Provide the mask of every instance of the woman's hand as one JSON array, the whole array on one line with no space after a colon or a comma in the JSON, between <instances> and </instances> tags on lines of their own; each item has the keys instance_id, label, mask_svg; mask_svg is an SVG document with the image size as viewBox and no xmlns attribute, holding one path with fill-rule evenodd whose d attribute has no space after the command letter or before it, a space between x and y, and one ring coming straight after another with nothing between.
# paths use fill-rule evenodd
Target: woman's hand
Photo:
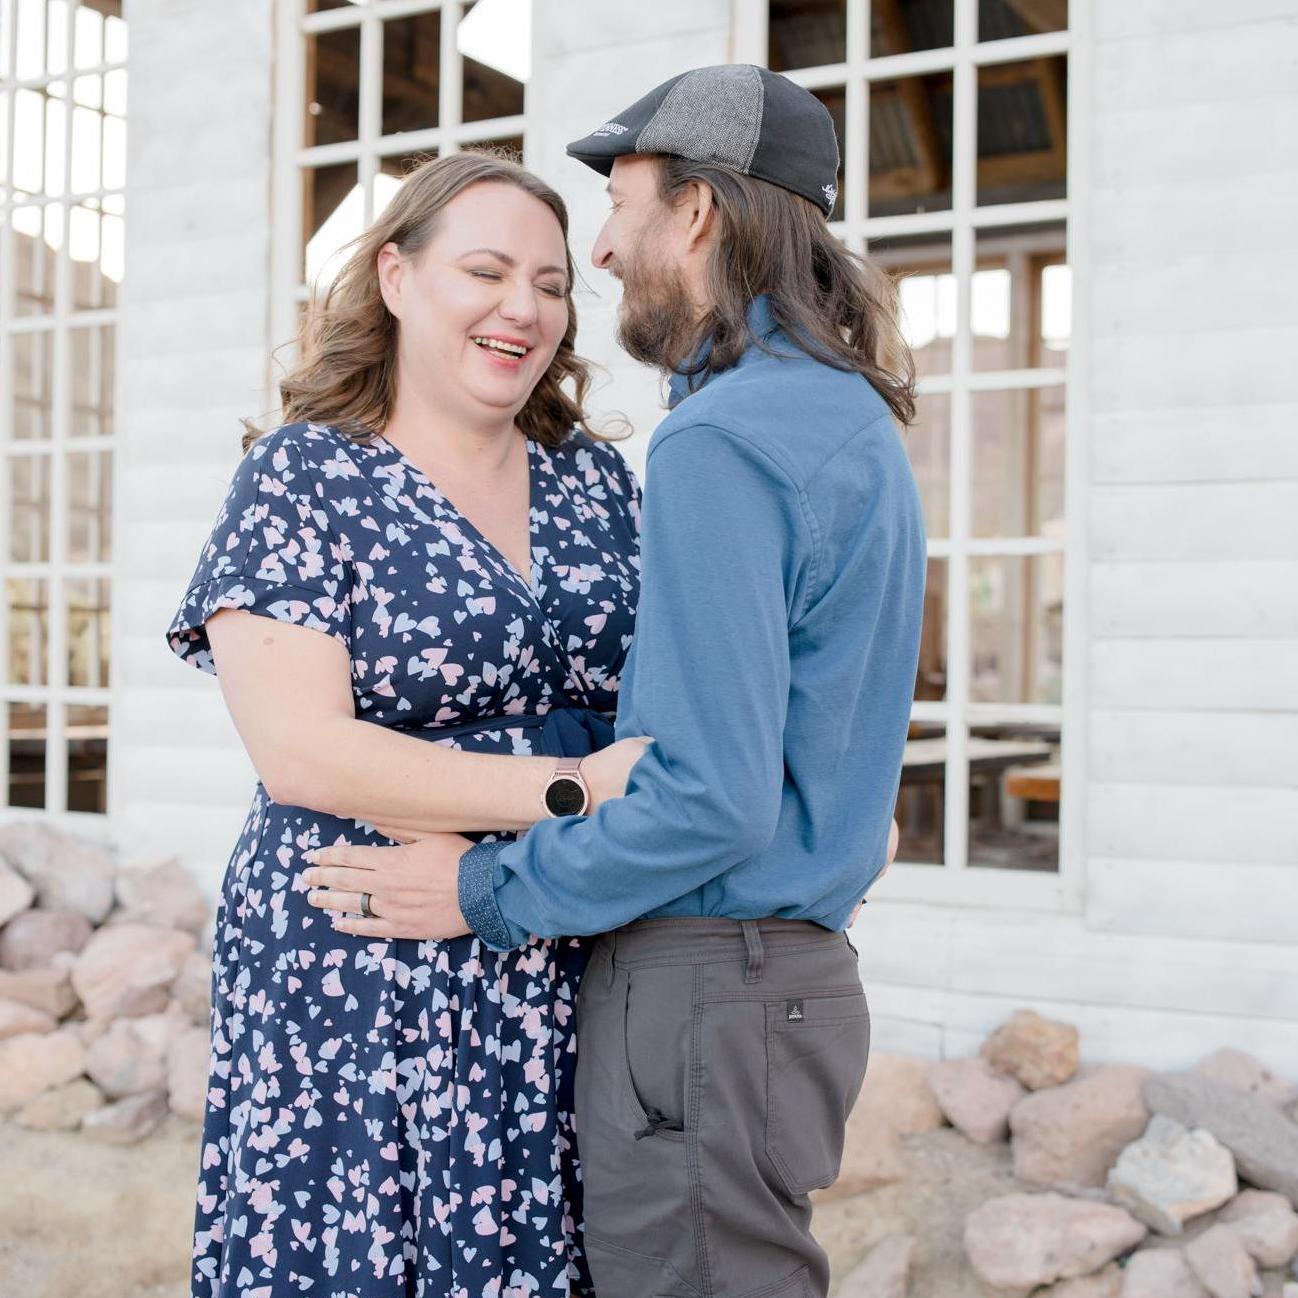
<instances>
[{"instance_id":1,"label":"woman's hand","mask_svg":"<svg viewBox=\"0 0 1298 1298\"><path fill-rule=\"evenodd\" d=\"M621 740L584 758L581 764L581 773L591 791L591 812L605 802L625 795L631 772L653 739L649 737L634 737Z\"/></svg>"},{"instance_id":2,"label":"woman's hand","mask_svg":"<svg viewBox=\"0 0 1298 1298\"><path fill-rule=\"evenodd\" d=\"M458 869L460 856L474 844L457 834L434 833L404 847L370 847L342 844L324 847L305 854L310 867L301 876L311 888L307 901L330 916L337 931L375 938L447 939L471 932L458 905ZM361 893L368 893L372 918L361 917Z\"/></svg>"},{"instance_id":3,"label":"woman's hand","mask_svg":"<svg viewBox=\"0 0 1298 1298\"><path fill-rule=\"evenodd\" d=\"M883 877L895 859L899 844L899 827L895 818L891 824L886 862L875 881ZM849 927L855 924L864 905L864 899L857 904L849 919Z\"/></svg>"}]
</instances>

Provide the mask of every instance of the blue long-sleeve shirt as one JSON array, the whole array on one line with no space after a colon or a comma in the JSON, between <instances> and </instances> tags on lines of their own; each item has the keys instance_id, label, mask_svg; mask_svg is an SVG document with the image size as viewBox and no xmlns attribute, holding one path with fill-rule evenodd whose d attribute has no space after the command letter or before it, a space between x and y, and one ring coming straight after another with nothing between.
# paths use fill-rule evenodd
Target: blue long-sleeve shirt
<instances>
[{"instance_id":1,"label":"blue long-sleeve shirt","mask_svg":"<svg viewBox=\"0 0 1298 1298\"><path fill-rule=\"evenodd\" d=\"M537 936L600 933L642 917L804 918L840 930L884 864L916 673L926 556L920 501L903 446L885 403L864 377L813 360L774 325L766 297L749 307L750 326L778 356L750 344L737 365L712 377L692 394L681 375L672 377L672 410L650 439L642 521L642 582L636 633L619 694L617 737L649 735L655 739L633 769L626 796L603 804L590 816L541 821L517 842L478 845L461 858L458 890L465 919L491 948L505 951Z\"/></svg>"}]
</instances>

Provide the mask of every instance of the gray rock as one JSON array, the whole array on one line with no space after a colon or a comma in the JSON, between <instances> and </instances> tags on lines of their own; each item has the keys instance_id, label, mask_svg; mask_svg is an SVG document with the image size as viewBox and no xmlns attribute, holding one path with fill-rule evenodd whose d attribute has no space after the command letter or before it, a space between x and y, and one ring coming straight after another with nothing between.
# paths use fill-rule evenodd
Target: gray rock
<instances>
[{"instance_id":1,"label":"gray rock","mask_svg":"<svg viewBox=\"0 0 1298 1298\"><path fill-rule=\"evenodd\" d=\"M53 1031L57 1021L51 1016L28 1005L15 1001L0 999L0 1040L26 1033L47 1033Z\"/></svg>"},{"instance_id":2,"label":"gray rock","mask_svg":"<svg viewBox=\"0 0 1298 1298\"><path fill-rule=\"evenodd\" d=\"M1247 1052L1232 1048L1222 1048L1201 1059L1192 1069L1194 1073L1238 1091L1255 1095L1281 1108L1295 1097L1295 1087L1278 1077L1259 1060Z\"/></svg>"},{"instance_id":3,"label":"gray rock","mask_svg":"<svg viewBox=\"0 0 1298 1298\"><path fill-rule=\"evenodd\" d=\"M1211 1298L1179 1249L1169 1248L1152 1248L1137 1252L1129 1260L1124 1271L1121 1298Z\"/></svg>"},{"instance_id":4,"label":"gray rock","mask_svg":"<svg viewBox=\"0 0 1298 1298\"><path fill-rule=\"evenodd\" d=\"M30 907L36 898L35 890L26 879L0 858L0 925L6 924Z\"/></svg>"},{"instance_id":5,"label":"gray rock","mask_svg":"<svg viewBox=\"0 0 1298 1298\"><path fill-rule=\"evenodd\" d=\"M996 1071L1014 1076L1028 1089L1035 1090L1061 1085L1076 1074L1079 1064L1079 1034L1075 1026L1046 1019L1031 1010L1019 1010L983 1044L981 1054Z\"/></svg>"},{"instance_id":6,"label":"gray rock","mask_svg":"<svg viewBox=\"0 0 1298 1298\"><path fill-rule=\"evenodd\" d=\"M1194 1074L1166 1074L1153 1076L1145 1083L1144 1098L1152 1111L1162 1113L1188 1127L1201 1127L1211 1133L1234 1154L1239 1174L1255 1186L1284 1194L1293 1204L1298 1205L1298 1127L1267 1101Z\"/></svg>"},{"instance_id":7,"label":"gray rock","mask_svg":"<svg viewBox=\"0 0 1298 1298\"><path fill-rule=\"evenodd\" d=\"M1144 1132L1150 1117L1141 1092L1148 1070L1124 1065L1104 1066L1063 1086L1040 1091L1019 1102L1010 1115L1015 1175L1028 1183L1042 1186L1093 1187L1104 1186L1106 1175L1124 1147Z\"/></svg>"},{"instance_id":8,"label":"gray rock","mask_svg":"<svg viewBox=\"0 0 1298 1298\"><path fill-rule=\"evenodd\" d=\"M72 975L74 986L86 1009L87 1018L95 1019L144 1015L161 1011L169 1002L169 992L187 956L195 949L196 940L191 933L123 922L99 929L77 959Z\"/></svg>"},{"instance_id":9,"label":"gray rock","mask_svg":"<svg viewBox=\"0 0 1298 1298\"><path fill-rule=\"evenodd\" d=\"M157 1090L126 1098L88 1113L82 1121L81 1130L87 1135L107 1143L122 1145L138 1143L154 1131L166 1117L168 1110L166 1091Z\"/></svg>"},{"instance_id":10,"label":"gray rock","mask_svg":"<svg viewBox=\"0 0 1298 1298\"><path fill-rule=\"evenodd\" d=\"M1121 1208L1046 1193L1009 1195L987 1201L967 1216L963 1236L966 1253L977 1275L991 1285L1014 1290L1028 1290L1063 1279L1090 1275L1144 1239L1147 1228Z\"/></svg>"},{"instance_id":11,"label":"gray rock","mask_svg":"<svg viewBox=\"0 0 1298 1298\"><path fill-rule=\"evenodd\" d=\"M46 968L25 970L20 972L0 971L0 998L27 1005L57 1019L63 1018L77 1006L77 997L71 983L70 964L64 963L73 957L56 957L55 964Z\"/></svg>"},{"instance_id":12,"label":"gray rock","mask_svg":"<svg viewBox=\"0 0 1298 1298\"><path fill-rule=\"evenodd\" d=\"M1033 1298L1122 1298L1123 1272L1115 1262L1092 1275L1063 1281L1039 1292Z\"/></svg>"},{"instance_id":13,"label":"gray rock","mask_svg":"<svg viewBox=\"0 0 1298 1298\"><path fill-rule=\"evenodd\" d=\"M93 931L89 919L77 912L40 910L27 910L11 920L0 935L0 968L15 971L49 966L60 952L80 953L89 940Z\"/></svg>"},{"instance_id":14,"label":"gray rock","mask_svg":"<svg viewBox=\"0 0 1298 1298\"><path fill-rule=\"evenodd\" d=\"M113 1020L86 1048L85 1072L112 1099L164 1088L167 1082L168 1060L172 1043L186 1022L180 1014L162 1014Z\"/></svg>"},{"instance_id":15,"label":"gray rock","mask_svg":"<svg viewBox=\"0 0 1298 1298\"><path fill-rule=\"evenodd\" d=\"M1112 1198L1154 1229L1165 1235L1180 1235L1184 1222L1227 1203L1238 1191L1234 1159L1229 1151L1204 1129L1189 1130L1160 1113L1152 1119L1143 1137L1125 1148L1109 1174L1107 1184Z\"/></svg>"},{"instance_id":16,"label":"gray rock","mask_svg":"<svg viewBox=\"0 0 1298 1298\"><path fill-rule=\"evenodd\" d=\"M104 1097L97 1087L86 1078L81 1077L47 1091L32 1100L15 1114L13 1119L16 1124L29 1129L47 1131L76 1129L87 1114L103 1106Z\"/></svg>"},{"instance_id":17,"label":"gray rock","mask_svg":"<svg viewBox=\"0 0 1298 1298\"><path fill-rule=\"evenodd\" d=\"M844 1279L838 1289L838 1298L906 1298L911 1260L916 1241L913 1236L898 1236L885 1239L873 1247L863 1260Z\"/></svg>"},{"instance_id":18,"label":"gray rock","mask_svg":"<svg viewBox=\"0 0 1298 1298\"><path fill-rule=\"evenodd\" d=\"M57 832L39 821L28 821L0 828L0 854L35 887L37 904L46 910L78 912L97 925L104 921L112 908L114 897L112 860L102 848L69 835Z\"/></svg>"},{"instance_id":19,"label":"gray rock","mask_svg":"<svg viewBox=\"0 0 1298 1298\"><path fill-rule=\"evenodd\" d=\"M1228 1224L1239 1236L1246 1249L1262 1268L1281 1268L1298 1254L1298 1215L1285 1197L1276 1193L1249 1189L1244 1191L1223 1209L1217 1219L1219 1223Z\"/></svg>"},{"instance_id":20,"label":"gray rock","mask_svg":"<svg viewBox=\"0 0 1298 1298\"><path fill-rule=\"evenodd\" d=\"M1255 1264L1236 1234L1228 1227L1216 1225L1185 1245L1185 1258L1212 1298L1260 1298L1262 1288Z\"/></svg>"},{"instance_id":21,"label":"gray rock","mask_svg":"<svg viewBox=\"0 0 1298 1298\"><path fill-rule=\"evenodd\" d=\"M942 1112L950 1123L969 1139L980 1144L991 1144L1009 1137L1009 1113L1027 1092L1014 1077L996 1072L984 1058L975 1057L943 1061L932 1066L928 1075L929 1086Z\"/></svg>"}]
</instances>

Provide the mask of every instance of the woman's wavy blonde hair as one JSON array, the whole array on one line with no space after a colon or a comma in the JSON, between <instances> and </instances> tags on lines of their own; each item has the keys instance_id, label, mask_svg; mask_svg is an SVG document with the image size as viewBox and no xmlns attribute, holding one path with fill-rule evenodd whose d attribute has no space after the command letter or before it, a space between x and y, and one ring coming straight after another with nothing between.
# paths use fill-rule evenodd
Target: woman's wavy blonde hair
<instances>
[{"instance_id":1,"label":"woman's wavy blonde hair","mask_svg":"<svg viewBox=\"0 0 1298 1298\"><path fill-rule=\"evenodd\" d=\"M322 298L308 306L298 334L298 359L279 383L282 423L325 422L359 443L370 441L386 426L396 397L398 322L383 302L377 269L377 252L390 241L406 256L418 254L433 237L441 211L461 192L478 182L511 185L538 199L552 211L564 234L569 321L556 355L515 419L520 432L549 448L562 444L575 426L599 438L588 426L584 406L591 379L588 364L574 351L577 323L572 293L576 272L568 242L568 213L563 199L542 180L502 153L464 152L422 162L411 171L372 227L352 242L352 253ZM245 451L265 430L246 420Z\"/></svg>"}]
</instances>

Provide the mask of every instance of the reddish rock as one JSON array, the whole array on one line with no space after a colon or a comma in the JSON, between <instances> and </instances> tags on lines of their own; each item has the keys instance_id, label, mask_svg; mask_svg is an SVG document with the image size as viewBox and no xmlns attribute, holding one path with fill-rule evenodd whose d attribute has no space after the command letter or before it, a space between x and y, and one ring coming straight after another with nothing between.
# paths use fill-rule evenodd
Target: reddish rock
<instances>
[{"instance_id":1,"label":"reddish rock","mask_svg":"<svg viewBox=\"0 0 1298 1298\"><path fill-rule=\"evenodd\" d=\"M943 1114L929 1086L928 1079L930 1063L919 1058L875 1051L870 1055L866 1077L855 1109L885 1119L900 1135L917 1134L944 1126Z\"/></svg>"},{"instance_id":2,"label":"reddish rock","mask_svg":"<svg viewBox=\"0 0 1298 1298\"><path fill-rule=\"evenodd\" d=\"M56 958L56 963L51 967L14 972L0 971L0 998L27 1005L57 1019L63 1018L77 1006L77 997L71 983L70 965L61 963L73 957L62 956Z\"/></svg>"},{"instance_id":3,"label":"reddish rock","mask_svg":"<svg viewBox=\"0 0 1298 1298\"><path fill-rule=\"evenodd\" d=\"M33 904L36 895L34 889L26 879L0 858L0 925L6 924L26 910Z\"/></svg>"},{"instance_id":4,"label":"reddish rock","mask_svg":"<svg viewBox=\"0 0 1298 1298\"><path fill-rule=\"evenodd\" d=\"M1212 1298L1253 1298L1262 1291L1256 1265L1236 1233L1227 1226L1215 1225L1185 1245L1185 1259Z\"/></svg>"},{"instance_id":5,"label":"reddish rock","mask_svg":"<svg viewBox=\"0 0 1298 1298\"><path fill-rule=\"evenodd\" d=\"M1011 1195L989 1200L967 1216L964 1231L964 1245L971 1264L981 1278L995 1287L1027 1291L1060 1280L1090 1275L1144 1239L1146 1228L1123 1210L1103 1203L1073 1199L1055 1193Z\"/></svg>"},{"instance_id":6,"label":"reddish rock","mask_svg":"<svg viewBox=\"0 0 1298 1298\"><path fill-rule=\"evenodd\" d=\"M1124 1147L1142 1135L1150 1118L1141 1092L1149 1070L1123 1065L1105 1066L1068 1084L1028 1096L1010 1113L1015 1175L1028 1183L1043 1186L1101 1186Z\"/></svg>"},{"instance_id":7,"label":"reddish rock","mask_svg":"<svg viewBox=\"0 0 1298 1298\"><path fill-rule=\"evenodd\" d=\"M848 1120L844 1153L838 1180L829 1188L813 1192L813 1202L824 1202L848 1197L903 1180L906 1174L905 1156L899 1134L888 1121L858 1104Z\"/></svg>"},{"instance_id":8,"label":"reddish rock","mask_svg":"<svg viewBox=\"0 0 1298 1298\"><path fill-rule=\"evenodd\" d=\"M72 1080L82 1072L84 1061L84 1050L76 1035L66 1028L50 1033L18 1035L0 1042L0 1112L6 1112L23 1106L46 1090Z\"/></svg>"},{"instance_id":9,"label":"reddish rock","mask_svg":"<svg viewBox=\"0 0 1298 1298\"><path fill-rule=\"evenodd\" d=\"M87 1114L103 1106L104 1097L97 1087L86 1078L81 1077L46 1091L29 1102L14 1115L13 1121L18 1125L29 1129L47 1131L76 1129Z\"/></svg>"},{"instance_id":10,"label":"reddish rock","mask_svg":"<svg viewBox=\"0 0 1298 1298\"><path fill-rule=\"evenodd\" d=\"M839 1298L906 1298L911 1260L916 1241L913 1236L896 1236L885 1239L873 1247L865 1257L843 1280L838 1289Z\"/></svg>"},{"instance_id":11,"label":"reddish rock","mask_svg":"<svg viewBox=\"0 0 1298 1298\"><path fill-rule=\"evenodd\" d=\"M1063 1281L1039 1292L1033 1298L1121 1298L1123 1290L1123 1272L1117 1264L1111 1264L1093 1275Z\"/></svg>"},{"instance_id":12,"label":"reddish rock","mask_svg":"<svg viewBox=\"0 0 1298 1298\"><path fill-rule=\"evenodd\" d=\"M158 1090L128 1097L87 1114L81 1123L81 1130L91 1137L108 1143L123 1145L137 1143L153 1132L166 1117L168 1110L166 1091Z\"/></svg>"},{"instance_id":13,"label":"reddish rock","mask_svg":"<svg viewBox=\"0 0 1298 1298\"><path fill-rule=\"evenodd\" d=\"M1180 1250L1173 1248L1151 1248L1135 1253L1129 1260L1124 1271L1121 1298L1211 1298L1203 1286Z\"/></svg>"},{"instance_id":14,"label":"reddish rock","mask_svg":"<svg viewBox=\"0 0 1298 1298\"><path fill-rule=\"evenodd\" d=\"M1294 1086L1276 1075L1255 1057L1244 1051L1232 1048L1222 1048L1207 1056L1194 1066L1192 1072L1237 1091L1256 1096L1281 1108L1296 1097Z\"/></svg>"},{"instance_id":15,"label":"reddish rock","mask_svg":"<svg viewBox=\"0 0 1298 1298\"><path fill-rule=\"evenodd\" d=\"M57 1026L54 1018L33 1007L14 1001L0 999L0 1040L27 1033L49 1033Z\"/></svg>"},{"instance_id":16,"label":"reddish rock","mask_svg":"<svg viewBox=\"0 0 1298 1298\"><path fill-rule=\"evenodd\" d=\"M196 939L189 933L146 925L123 923L99 929L75 962L72 975L74 986L86 1008L87 1017L93 1019L144 1015L162 1010L169 1000L169 990L186 958L196 948Z\"/></svg>"},{"instance_id":17,"label":"reddish rock","mask_svg":"<svg viewBox=\"0 0 1298 1298\"><path fill-rule=\"evenodd\" d=\"M112 1099L163 1088L166 1084L168 1058L172 1043L184 1025L184 1019L178 1014L163 1014L113 1020L87 1047L85 1072Z\"/></svg>"},{"instance_id":18,"label":"reddish rock","mask_svg":"<svg viewBox=\"0 0 1298 1298\"><path fill-rule=\"evenodd\" d=\"M929 1085L942 1112L950 1123L969 1139L980 1144L991 1144L1009 1137L1009 1113L1027 1092L1014 1077L997 1072L981 1057L943 1061L932 1066L928 1075Z\"/></svg>"},{"instance_id":19,"label":"reddish rock","mask_svg":"<svg viewBox=\"0 0 1298 1298\"><path fill-rule=\"evenodd\" d=\"M0 968L15 971L48 966L60 952L79 953L90 939L93 929L88 918L78 913L41 910L28 910L14 918L0 934Z\"/></svg>"},{"instance_id":20,"label":"reddish rock","mask_svg":"<svg viewBox=\"0 0 1298 1298\"><path fill-rule=\"evenodd\" d=\"M208 1085L211 1045L208 1029L189 1026L181 1029L173 1039L169 1053L167 1080L169 1103L173 1112L196 1121L202 1121Z\"/></svg>"},{"instance_id":21,"label":"reddish rock","mask_svg":"<svg viewBox=\"0 0 1298 1298\"><path fill-rule=\"evenodd\" d=\"M115 887L120 917L115 914L113 922L132 922L188 931L198 935L206 926L212 907L207 897L191 875L175 858L123 867L117 874Z\"/></svg>"},{"instance_id":22,"label":"reddish rock","mask_svg":"<svg viewBox=\"0 0 1298 1298\"><path fill-rule=\"evenodd\" d=\"M1282 1268L1298 1254L1298 1215L1285 1196L1275 1193L1247 1188L1226 1206L1218 1216L1218 1223L1230 1225L1248 1251L1261 1268Z\"/></svg>"},{"instance_id":23,"label":"reddish rock","mask_svg":"<svg viewBox=\"0 0 1298 1298\"><path fill-rule=\"evenodd\" d=\"M110 856L97 845L56 831L40 821L26 821L0 827L0 854L35 887L37 905L45 910L78 912L94 924L103 923L112 908L114 896L113 882L114 868Z\"/></svg>"},{"instance_id":24,"label":"reddish rock","mask_svg":"<svg viewBox=\"0 0 1298 1298\"><path fill-rule=\"evenodd\" d=\"M212 959L200 950L196 950L186 957L171 988L171 995L178 1003L191 1022L196 1026L209 1027L211 1016Z\"/></svg>"},{"instance_id":25,"label":"reddish rock","mask_svg":"<svg viewBox=\"0 0 1298 1298\"><path fill-rule=\"evenodd\" d=\"M1079 1064L1079 1036L1075 1026L1046 1019L1030 1009L1017 1012L984 1043L981 1053L991 1066L999 1072L1014 1076L1028 1089L1035 1090L1062 1085L1076 1074Z\"/></svg>"}]
</instances>

